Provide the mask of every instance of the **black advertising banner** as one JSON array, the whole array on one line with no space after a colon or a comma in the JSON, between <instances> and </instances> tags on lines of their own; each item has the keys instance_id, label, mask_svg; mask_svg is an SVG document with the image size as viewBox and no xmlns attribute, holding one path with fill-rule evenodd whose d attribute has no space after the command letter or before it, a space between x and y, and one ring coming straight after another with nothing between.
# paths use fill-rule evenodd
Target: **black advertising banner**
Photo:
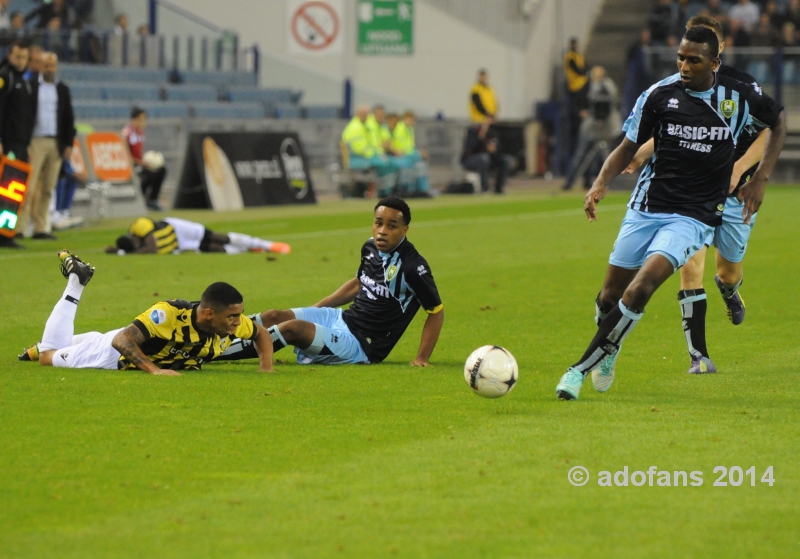
<instances>
[{"instance_id":1,"label":"black advertising banner","mask_svg":"<svg viewBox=\"0 0 800 559\"><path fill-rule=\"evenodd\" d=\"M188 140L187 151L174 204L175 208L212 208L218 211L237 210L248 207L316 202L306 160L297 133L245 132L215 132L211 133L191 133Z\"/></svg>"}]
</instances>

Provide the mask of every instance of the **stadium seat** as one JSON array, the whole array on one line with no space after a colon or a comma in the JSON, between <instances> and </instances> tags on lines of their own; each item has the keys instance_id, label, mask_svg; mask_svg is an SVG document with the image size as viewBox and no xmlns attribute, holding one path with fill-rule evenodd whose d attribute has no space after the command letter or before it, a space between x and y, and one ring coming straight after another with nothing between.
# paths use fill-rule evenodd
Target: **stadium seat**
<instances>
[{"instance_id":1,"label":"stadium seat","mask_svg":"<svg viewBox=\"0 0 800 559\"><path fill-rule=\"evenodd\" d=\"M158 101L152 102L137 103L138 106L144 109L147 113L148 118L188 118L190 113L189 106L186 102L176 101Z\"/></svg>"},{"instance_id":2,"label":"stadium seat","mask_svg":"<svg viewBox=\"0 0 800 559\"><path fill-rule=\"evenodd\" d=\"M103 101L77 100L72 102L76 120L105 119L128 119L130 116L131 105L129 102L109 101Z\"/></svg>"},{"instance_id":3,"label":"stadium seat","mask_svg":"<svg viewBox=\"0 0 800 559\"><path fill-rule=\"evenodd\" d=\"M302 117L301 110L299 106L293 104L287 103L281 103L276 106L275 111L275 116L280 119L298 119Z\"/></svg>"},{"instance_id":4,"label":"stadium seat","mask_svg":"<svg viewBox=\"0 0 800 559\"><path fill-rule=\"evenodd\" d=\"M341 108L336 106L305 106L305 113L307 119L337 119L341 118Z\"/></svg>"},{"instance_id":5,"label":"stadium seat","mask_svg":"<svg viewBox=\"0 0 800 559\"><path fill-rule=\"evenodd\" d=\"M111 100L145 101L160 100L161 96L161 88L157 85L145 83L138 84L120 83L116 83L112 85L106 85L104 89L106 99Z\"/></svg>"},{"instance_id":6,"label":"stadium seat","mask_svg":"<svg viewBox=\"0 0 800 559\"><path fill-rule=\"evenodd\" d=\"M185 84L204 84L222 86L236 85L237 86L256 86L256 76L254 73L246 72L226 72L204 71L186 71L180 74Z\"/></svg>"},{"instance_id":7,"label":"stadium seat","mask_svg":"<svg viewBox=\"0 0 800 559\"><path fill-rule=\"evenodd\" d=\"M69 84L71 96L73 100L103 100L105 97L105 93L104 89L106 84L99 82L83 82L77 81Z\"/></svg>"},{"instance_id":8,"label":"stadium seat","mask_svg":"<svg viewBox=\"0 0 800 559\"><path fill-rule=\"evenodd\" d=\"M254 87L233 86L228 88L228 93L227 98L233 102L256 102L277 104L280 103L295 103L300 98L292 90L284 88L263 89Z\"/></svg>"},{"instance_id":9,"label":"stadium seat","mask_svg":"<svg viewBox=\"0 0 800 559\"><path fill-rule=\"evenodd\" d=\"M211 85L169 85L164 86L165 100L170 101L199 102L212 102L217 100L217 88Z\"/></svg>"},{"instance_id":10,"label":"stadium seat","mask_svg":"<svg viewBox=\"0 0 800 559\"><path fill-rule=\"evenodd\" d=\"M65 64L59 65L59 77L69 85L78 82L103 82L107 84L115 83L156 84L168 82L168 71L164 70L133 67L118 67L89 64Z\"/></svg>"},{"instance_id":11,"label":"stadium seat","mask_svg":"<svg viewBox=\"0 0 800 559\"><path fill-rule=\"evenodd\" d=\"M192 110L194 118L223 119L256 119L260 120L265 118L265 111L263 105L256 103L192 103Z\"/></svg>"}]
</instances>

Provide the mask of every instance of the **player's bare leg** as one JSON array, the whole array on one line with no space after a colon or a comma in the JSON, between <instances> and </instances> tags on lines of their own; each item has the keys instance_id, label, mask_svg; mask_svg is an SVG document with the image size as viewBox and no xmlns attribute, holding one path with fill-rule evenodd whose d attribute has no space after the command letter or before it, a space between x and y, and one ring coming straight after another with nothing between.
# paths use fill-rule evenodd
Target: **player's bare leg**
<instances>
[{"instance_id":1,"label":"player's bare leg","mask_svg":"<svg viewBox=\"0 0 800 559\"><path fill-rule=\"evenodd\" d=\"M266 328L289 321L297 319L294 313L292 310L281 310L271 309L260 314L261 323Z\"/></svg>"},{"instance_id":2,"label":"player's bare leg","mask_svg":"<svg viewBox=\"0 0 800 559\"><path fill-rule=\"evenodd\" d=\"M743 281L743 271L741 262L735 263L728 261L717 252L716 256L717 276L715 276L715 282L719 289L726 307L726 311L729 318L734 325L741 324L745 317L745 305L741 296L738 291Z\"/></svg>"},{"instance_id":3,"label":"player's bare leg","mask_svg":"<svg viewBox=\"0 0 800 559\"><path fill-rule=\"evenodd\" d=\"M680 280L681 288L678 294L678 298L682 313L683 327L691 363L688 373L693 374L713 373L717 371L716 367L709 355L706 342L705 327L707 308L707 296L703 286L703 279L707 247L704 247L694 254L680 270Z\"/></svg>"}]
</instances>

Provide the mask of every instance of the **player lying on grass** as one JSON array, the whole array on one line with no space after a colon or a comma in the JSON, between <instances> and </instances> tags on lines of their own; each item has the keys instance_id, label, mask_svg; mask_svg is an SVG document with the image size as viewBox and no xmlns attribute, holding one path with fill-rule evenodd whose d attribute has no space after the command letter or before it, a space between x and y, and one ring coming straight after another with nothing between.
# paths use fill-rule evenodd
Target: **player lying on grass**
<instances>
[{"instance_id":1,"label":"player lying on grass","mask_svg":"<svg viewBox=\"0 0 800 559\"><path fill-rule=\"evenodd\" d=\"M739 192L747 221L759 209L767 181L782 148L786 133L785 115L781 106L747 85L715 72L719 64L717 35L708 28L699 26L688 30L680 44L677 57L679 74L661 81L642 94L623 129L627 133L622 143L606 160L599 176L584 199L584 209L590 221L596 220L596 206L606 195L609 182L626 168L640 146L655 134L655 156L642 173L632 194L622 226L610 258L607 274L596 304L597 332L581 359L567 370L556 387L558 398L570 400L577 399L585 376L591 371L595 388L602 393L610 387L620 347L642 316L646 305L656 290L697 251L712 241L715 227L720 224L728 191L737 140L747 126L758 125L772 128L762 159L752 178Z\"/></svg>"},{"instance_id":2,"label":"player lying on grass","mask_svg":"<svg viewBox=\"0 0 800 559\"><path fill-rule=\"evenodd\" d=\"M757 214L753 214L746 223L743 201L739 197L740 190L752 177L762 156L766 142L767 129L746 128L739 138L736 146L734 167L730 182L729 195L725 202L721 224L715 228L712 244L716 247L716 275L714 279L724 301L729 319L735 325L741 324L745 317L745 304L738 291L743 281L742 262ZM703 279L707 248L703 246L680 270L680 288L678 298L682 313L684 330L691 362L688 372L692 374L713 373L717 370L708 353L705 332L705 323L707 307L706 293L703 286ZM722 26L715 20L706 16L694 16L687 24L687 29L697 26L707 27L715 32L720 43L720 54L724 48ZM725 75L752 86L756 91L761 92L756 80L749 74L720 63L717 75ZM654 142L652 138L642 145L630 165L622 173L632 173L654 154Z\"/></svg>"},{"instance_id":3,"label":"player lying on grass","mask_svg":"<svg viewBox=\"0 0 800 559\"><path fill-rule=\"evenodd\" d=\"M362 246L360 266L356 275L332 294L311 307L286 310L270 310L252 317L256 323L267 327L276 351L288 345L294 346L300 364L318 363L323 364L379 363L387 357L421 306L428 313L416 358L411 362L412 366L427 366L438 339L444 320L443 308L434 279L428 264L406 237L412 213L404 200L394 197L381 199L374 208L373 237ZM256 357L256 352L249 341L234 342L220 359L242 359ZM351 303L347 310L336 308Z\"/></svg>"},{"instance_id":4,"label":"player lying on grass","mask_svg":"<svg viewBox=\"0 0 800 559\"><path fill-rule=\"evenodd\" d=\"M38 360L41 365L71 368L85 368L123 370L139 369L147 373L159 375L179 375L178 370L199 370L204 362L209 361L226 349L234 338L251 340L260 359L260 371L272 372L272 345L265 329L243 315L243 297L233 286L222 282L213 283L204 292L199 302L192 303L180 300L165 301L157 303L140 315L127 327L103 333L91 332L74 336L74 321L83 290L93 276L94 269L66 250L57 254L61 262L61 270L68 283L63 295L55 306L47 321L41 342L20 355L20 360Z\"/></svg>"},{"instance_id":5,"label":"player lying on grass","mask_svg":"<svg viewBox=\"0 0 800 559\"><path fill-rule=\"evenodd\" d=\"M231 232L226 234L213 232L201 224L177 218L167 217L160 221L154 221L146 217L140 217L132 224L127 234L118 238L114 246L106 247L105 252L124 254L167 254L186 251L215 252L225 252L229 254L236 254L244 252L271 252L289 255L291 248L285 243L265 240L239 233Z\"/></svg>"}]
</instances>

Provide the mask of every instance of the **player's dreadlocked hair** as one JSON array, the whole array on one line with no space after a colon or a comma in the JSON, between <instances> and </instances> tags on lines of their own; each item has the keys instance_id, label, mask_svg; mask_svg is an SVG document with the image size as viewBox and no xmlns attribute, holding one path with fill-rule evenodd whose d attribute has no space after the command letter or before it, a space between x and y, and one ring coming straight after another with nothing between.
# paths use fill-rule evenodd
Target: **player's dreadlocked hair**
<instances>
[{"instance_id":1,"label":"player's dreadlocked hair","mask_svg":"<svg viewBox=\"0 0 800 559\"><path fill-rule=\"evenodd\" d=\"M411 218L411 211L407 203L402 198L391 196L382 199L377 203L374 209L375 210L382 206L394 209L402 213L403 218L403 222L405 225L409 225Z\"/></svg>"},{"instance_id":2,"label":"player's dreadlocked hair","mask_svg":"<svg viewBox=\"0 0 800 559\"><path fill-rule=\"evenodd\" d=\"M708 16L699 15L690 18L686 25L686 30L699 26L706 27L714 31L717 36L719 41L722 41L723 35L724 37L722 26L717 20Z\"/></svg>"},{"instance_id":3,"label":"player's dreadlocked hair","mask_svg":"<svg viewBox=\"0 0 800 559\"><path fill-rule=\"evenodd\" d=\"M127 253L131 253L135 252L135 247L133 241L130 237L124 235L117 238L115 243L117 248Z\"/></svg>"},{"instance_id":4,"label":"player's dreadlocked hair","mask_svg":"<svg viewBox=\"0 0 800 559\"><path fill-rule=\"evenodd\" d=\"M719 54L719 41L715 32L704 26L698 26L688 29L683 38L688 41L700 44L707 44L711 58L717 58Z\"/></svg>"},{"instance_id":5,"label":"player's dreadlocked hair","mask_svg":"<svg viewBox=\"0 0 800 559\"><path fill-rule=\"evenodd\" d=\"M217 311L224 309L235 304L241 304L243 301L243 297L239 291L230 284L223 282L217 282L210 285L203 293L201 297L201 304L205 307L211 308Z\"/></svg>"}]
</instances>

